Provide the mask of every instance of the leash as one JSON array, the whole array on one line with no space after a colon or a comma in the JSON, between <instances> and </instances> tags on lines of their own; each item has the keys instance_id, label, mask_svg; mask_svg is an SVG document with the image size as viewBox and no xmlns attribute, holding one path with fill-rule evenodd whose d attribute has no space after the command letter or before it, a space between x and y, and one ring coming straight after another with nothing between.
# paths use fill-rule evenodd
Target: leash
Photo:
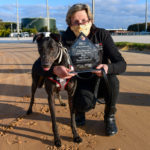
<instances>
[{"instance_id":1,"label":"leash","mask_svg":"<svg viewBox=\"0 0 150 150\"><path fill-rule=\"evenodd\" d=\"M72 63L70 63L70 59L67 49L64 47L63 47L61 42L57 43L59 44L58 47L59 47L59 51L57 57L56 55L56 59L58 59L58 64L60 64L63 58L63 56L64 54L67 58L67 62L71 70L72 68L71 67L73 66L69 65ZM57 88L60 90L65 90L65 89L67 85L70 80L70 79L55 78L54 80L54 77L48 77L48 79L55 83Z\"/></svg>"},{"instance_id":2,"label":"leash","mask_svg":"<svg viewBox=\"0 0 150 150\"><path fill-rule=\"evenodd\" d=\"M111 96L111 91L108 80L107 76L105 72L104 68L101 69L105 83L108 94L108 98L112 97ZM95 93L94 91L95 98L96 98L98 103L102 104L106 103L102 100L97 99L98 93L99 84L101 79L99 78L98 78L95 88Z\"/></svg>"},{"instance_id":3,"label":"leash","mask_svg":"<svg viewBox=\"0 0 150 150\"><path fill-rule=\"evenodd\" d=\"M58 58L59 56L58 65L62 60L63 54L64 52L67 57L67 62L70 66L71 64L70 57L68 53L67 48L63 47L62 43L61 42L57 43L59 44L59 52L60 50L59 54Z\"/></svg>"}]
</instances>

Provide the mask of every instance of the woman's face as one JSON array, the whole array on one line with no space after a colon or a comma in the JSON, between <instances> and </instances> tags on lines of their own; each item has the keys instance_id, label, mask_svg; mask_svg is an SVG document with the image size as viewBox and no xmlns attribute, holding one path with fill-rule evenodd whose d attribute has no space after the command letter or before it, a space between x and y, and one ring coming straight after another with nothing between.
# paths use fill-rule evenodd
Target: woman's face
<instances>
[{"instance_id":1,"label":"woman's face","mask_svg":"<svg viewBox=\"0 0 150 150\"><path fill-rule=\"evenodd\" d=\"M88 16L85 10L80 10L82 11L78 11L73 14L71 18L71 23L70 27L71 29L74 33L77 38L79 36L81 32L86 36L87 36L89 35L92 24L91 20L89 20Z\"/></svg>"},{"instance_id":2,"label":"woman's face","mask_svg":"<svg viewBox=\"0 0 150 150\"><path fill-rule=\"evenodd\" d=\"M71 26L78 25L80 25L88 23L89 21L87 14L85 10L83 10L75 12L73 16L71 18Z\"/></svg>"}]
</instances>

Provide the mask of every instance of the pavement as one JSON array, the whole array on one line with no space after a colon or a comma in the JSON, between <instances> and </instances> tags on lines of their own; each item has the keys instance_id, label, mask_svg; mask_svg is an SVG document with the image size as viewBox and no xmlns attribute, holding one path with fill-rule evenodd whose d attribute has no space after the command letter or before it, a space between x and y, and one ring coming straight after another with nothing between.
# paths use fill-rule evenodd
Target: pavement
<instances>
[{"instance_id":1,"label":"pavement","mask_svg":"<svg viewBox=\"0 0 150 150\"><path fill-rule=\"evenodd\" d=\"M143 43L149 43L150 45L150 35L113 35L112 37L115 43L116 42L128 42ZM20 37L19 39L17 38L0 38L0 43L32 43L33 37L29 37L23 38Z\"/></svg>"},{"instance_id":2,"label":"pavement","mask_svg":"<svg viewBox=\"0 0 150 150\"><path fill-rule=\"evenodd\" d=\"M0 37L0 43L32 43L33 37L27 37L23 38L21 37L17 38L13 37L6 37L4 38Z\"/></svg>"},{"instance_id":3,"label":"pavement","mask_svg":"<svg viewBox=\"0 0 150 150\"><path fill-rule=\"evenodd\" d=\"M141 43L145 43L150 44L150 35L116 35L112 36L112 37L115 42L126 42Z\"/></svg>"}]
</instances>

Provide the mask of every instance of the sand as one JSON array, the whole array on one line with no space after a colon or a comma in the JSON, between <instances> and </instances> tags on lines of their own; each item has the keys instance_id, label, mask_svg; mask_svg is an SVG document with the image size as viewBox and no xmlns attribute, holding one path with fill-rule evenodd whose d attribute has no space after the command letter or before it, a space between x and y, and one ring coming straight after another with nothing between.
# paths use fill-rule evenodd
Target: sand
<instances>
[{"instance_id":1,"label":"sand","mask_svg":"<svg viewBox=\"0 0 150 150\"><path fill-rule=\"evenodd\" d=\"M57 122L62 142L62 147L58 150L149 150L150 148L150 105L150 53L143 53L134 51L130 52L121 52L128 64L126 73L118 76L120 83L120 92L117 105L117 112L116 116L118 128L118 134L114 136L110 137L105 136L103 119L104 104L97 104L96 108L90 111L86 115L86 125L78 128L78 131L83 140L82 144L77 144L73 142L71 129L70 126L70 118L66 91L61 92L63 100L67 105L66 107L60 106L58 99L56 97L56 108ZM44 89L37 89L35 103L33 107L33 114L27 116L26 113L30 101L31 87L31 70L33 62L38 58L37 48L36 44L14 44L8 43L10 44L0 44L0 150L54 150L58 149L54 146L53 139L53 135L50 114L47 99L47 95Z\"/></svg>"}]
</instances>

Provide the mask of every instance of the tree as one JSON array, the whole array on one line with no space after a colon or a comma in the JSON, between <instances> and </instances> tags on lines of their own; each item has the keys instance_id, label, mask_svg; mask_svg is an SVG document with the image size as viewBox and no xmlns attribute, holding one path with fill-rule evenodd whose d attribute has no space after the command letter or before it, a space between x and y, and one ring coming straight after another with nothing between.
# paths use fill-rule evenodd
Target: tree
<instances>
[{"instance_id":1,"label":"tree","mask_svg":"<svg viewBox=\"0 0 150 150\"><path fill-rule=\"evenodd\" d=\"M24 28L23 27L22 32L28 32L30 34L36 34L38 32L36 28Z\"/></svg>"},{"instance_id":2,"label":"tree","mask_svg":"<svg viewBox=\"0 0 150 150\"><path fill-rule=\"evenodd\" d=\"M136 24L133 24L128 26L128 31L132 31L137 32L145 31L145 23L140 23ZM150 23L146 24L148 25L147 31L150 32Z\"/></svg>"},{"instance_id":3,"label":"tree","mask_svg":"<svg viewBox=\"0 0 150 150\"><path fill-rule=\"evenodd\" d=\"M39 31L40 32L47 32L48 30L47 26L42 27Z\"/></svg>"},{"instance_id":4,"label":"tree","mask_svg":"<svg viewBox=\"0 0 150 150\"><path fill-rule=\"evenodd\" d=\"M56 26L55 26L49 31L52 33L59 33L59 32Z\"/></svg>"},{"instance_id":5,"label":"tree","mask_svg":"<svg viewBox=\"0 0 150 150\"><path fill-rule=\"evenodd\" d=\"M10 29L2 29L4 30L0 30L0 37L8 37L11 32Z\"/></svg>"}]
</instances>

